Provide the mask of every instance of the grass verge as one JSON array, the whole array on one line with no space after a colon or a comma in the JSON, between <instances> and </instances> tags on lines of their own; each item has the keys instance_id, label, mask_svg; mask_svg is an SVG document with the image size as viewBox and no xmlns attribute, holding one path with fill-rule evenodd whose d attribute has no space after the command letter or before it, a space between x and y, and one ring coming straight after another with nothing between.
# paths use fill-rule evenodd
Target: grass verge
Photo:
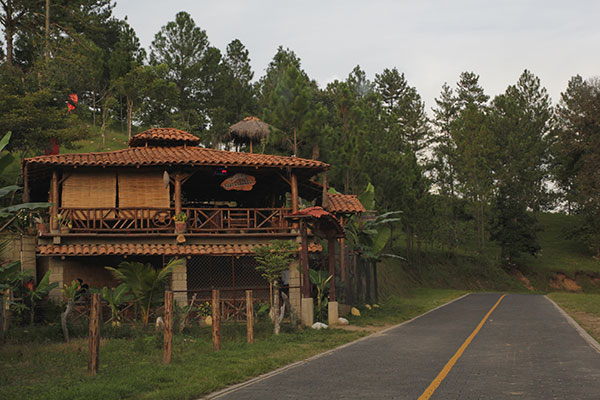
<instances>
[{"instance_id":1,"label":"grass verge","mask_svg":"<svg viewBox=\"0 0 600 400\"><path fill-rule=\"evenodd\" d=\"M547 295L562 308L574 319L593 337L600 342L600 294L565 293L563 292L554 292Z\"/></svg>"},{"instance_id":2,"label":"grass verge","mask_svg":"<svg viewBox=\"0 0 600 400\"><path fill-rule=\"evenodd\" d=\"M350 324L361 327L382 327L397 324L406 321L459 297L468 292L456 290L432 289L424 288L416 288L409 291L403 296L391 295L379 304L374 305L370 305L370 309L365 306L360 307L361 317L348 316Z\"/></svg>"},{"instance_id":3,"label":"grass verge","mask_svg":"<svg viewBox=\"0 0 600 400\"><path fill-rule=\"evenodd\" d=\"M223 324L222 329L222 351L213 352L209 328L196 328L175 337L172 363L166 366L162 365L162 338L150 330L138 332L126 338L102 339L100 355L100 371L96 377L87 377L87 341L83 337L66 344L42 339L27 343L16 340L0 346L0 398L57 399L112 399L129 398L152 399L190 399L209 393L360 338L368 333L367 329L352 330L334 329L316 331L311 329L295 331L286 326L280 336L272 336L270 323L262 322L257 324L255 331L256 343L246 344L245 324ZM464 292L445 290L419 289L411 292L404 298L392 296L382 303L379 309L365 310L361 318L353 318L352 323L361 327L396 323L410 319L458 296Z\"/></svg>"}]
</instances>

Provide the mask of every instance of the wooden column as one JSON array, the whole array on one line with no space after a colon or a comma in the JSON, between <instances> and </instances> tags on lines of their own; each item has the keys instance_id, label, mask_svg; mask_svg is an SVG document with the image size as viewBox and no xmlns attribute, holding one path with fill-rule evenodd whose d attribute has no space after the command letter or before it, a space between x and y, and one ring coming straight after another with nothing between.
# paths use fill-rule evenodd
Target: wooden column
<instances>
[{"instance_id":1,"label":"wooden column","mask_svg":"<svg viewBox=\"0 0 600 400\"><path fill-rule=\"evenodd\" d=\"M57 218L59 203L59 192L58 185L59 187L58 176L58 171L53 169L50 188L50 202L54 204L50 208L50 223L51 231L58 231L58 223Z\"/></svg>"},{"instance_id":2,"label":"wooden column","mask_svg":"<svg viewBox=\"0 0 600 400\"><path fill-rule=\"evenodd\" d=\"M299 201L298 194L298 186L297 177L293 172L291 175L291 185L292 207L292 213L294 213L298 212L298 205Z\"/></svg>"},{"instance_id":3,"label":"wooden column","mask_svg":"<svg viewBox=\"0 0 600 400\"><path fill-rule=\"evenodd\" d=\"M327 186L327 177L324 173L323 175L322 182L323 186L322 195L322 206L324 209L328 209L329 207L328 189Z\"/></svg>"},{"instance_id":4,"label":"wooden column","mask_svg":"<svg viewBox=\"0 0 600 400\"><path fill-rule=\"evenodd\" d=\"M306 298L310 298L310 290L309 267L308 246L307 233L307 229L305 221L300 220L301 246L300 255L300 259L302 275L302 297Z\"/></svg>"},{"instance_id":5,"label":"wooden column","mask_svg":"<svg viewBox=\"0 0 600 400\"><path fill-rule=\"evenodd\" d=\"M88 374L92 376L96 375L98 371L99 357L100 334L99 331L101 309L100 304L100 294L94 293L91 298L90 322L89 329L89 346L88 369Z\"/></svg>"},{"instance_id":6,"label":"wooden column","mask_svg":"<svg viewBox=\"0 0 600 400\"><path fill-rule=\"evenodd\" d=\"M173 291L165 291L164 305L165 309L164 318L164 345L163 360L163 364L168 364L171 362L172 354L173 325Z\"/></svg>"},{"instance_id":7,"label":"wooden column","mask_svg":"<svg viewBox=\"0 0 600 400\"><path fill-rule=\"evenodd\" d=\"M252 290L246 290L246 311L247 333L247 343L254 343L254 330L253 325L254 327L253 304L253 294Z\"/></svg>"},{"instance_id":8,"label":"wooden column","mask_svg":"<svg viewBox=\"0 0 600 400\"><path fill-rule=\"evenodd\" d=\"M220 350L220 290L212 290L212 329L213 349L216 351Z\"/></svg>"},{"instance_id":9,"label":"wooden column","mask_svg":"<svg viewBox=\"0 0 600 400\"><path fill-rule=\"evenodd\" d=\"M330 283L329 302L336 302L335 283L335 247L336 239L332 234L328 238L328 251L329 271L329 275L332 276Z\"/></svg>"},{"instance_id":10,"label":"wooden column","mask_svg":"<svg viewBox=\"0 0 600 400\"><path fill-rule=\"evenodd\" d=\"M23 168L23 190L22 201L25 203L30 202L30 193L28 175L28 165L26 162Z\"/></svg>"},{"instance_id":11,"label":"wooden column","mask_svg":"<svg viewBox=\"0 0 600 400\"><path fill-rule=\"evenodd\" d=\"M177 173L174 177L174 199L175 211L175 215L177 215L182 212L181 194L182 177L178 174Z\"/></svg>"}]
</instances>

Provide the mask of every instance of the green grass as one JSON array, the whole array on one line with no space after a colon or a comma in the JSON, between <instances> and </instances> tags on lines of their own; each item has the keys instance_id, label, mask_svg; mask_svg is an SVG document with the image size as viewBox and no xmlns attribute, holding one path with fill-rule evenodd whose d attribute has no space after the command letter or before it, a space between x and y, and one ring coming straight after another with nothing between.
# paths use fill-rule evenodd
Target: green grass
<instances>
[{"instance_id":1,"label":"green grass","mask_svg":"<svg viewBox=\"0 0 600 400\"><path fill-rule=\"evenodd\" d=\"M189 332L175 336L172 364L165 366L161 364L162 357L161 338L150 329L136 329L123 327L123 337L115 338L120 328L108 328L104 331L110 338L102 340L99 373L96 377L87 377L87 343L83 326L73 330L76 337L70 344L60 343L59 326L39 327L41 334L21 328L8 334L8 343L0 346L0 398L57 399L101 398L106 399L134 398L149 399L190 399L209 393L360 338L368 333L366 329L352 330L338 329L294 331L286 325L279 336L273 336L270 323L262 322L257 324L254 344L246 344L245 324L223 324L222 329L222 351L212 351L210 328L194 328ZM378 309L363 310L363 316L351 318L351 324L363 327L369 325L382 326L405 321L459 296L465 292L448 290L416 289L401 297L397 295L388 296Z\"/></svg>"},{"instance_id":2,"label":"green grass","mask_svg":"<svg viewBox=\"0 0 600 400\"><path fill-rule=\"evenodd\" d=\"M598 341L600 341L600 294L572 293L555 292L547 295L575 319L584 329Z\"/></svg>"},{"instance_id":3,"label":"green grass","mask_svg":"<svg viewBox=\"0 0 600 400\"><path fill-rule=\"evenodd\" d=\"M128 138L126 132L123 135L120 130L108 129L105 130L105 140L103 146L100 127L94 127L90 126L90 136L86 139L74 143L74 149L69 149L61 147L61 153L78 153L97 152L112 151L127 148L128 144Z\"/></svg>"},{"instance_id":4,"label":"green grass","mask_svg":"<svg viewBox=\"0 0 600 400\"><path fill-rule=\"evenodd\" d=\"M0 398L57 399L101 398L106 399L134 398L151 399L185 399L194 398L305 358L364 336L365 332L353 332L336 329L317 331L306 329L300 332L288 330L276 337L271 334L269 325L264 323L257 328L255 344L245 343L245 325L223 326L222 337L222 351L213 352L209 329L197 330L192 334L176 335L174 342L173 360L169 366L161 365L162 353L160 337L154 334L141 335L136 338L103 340L100 352L100 370L96 377L87 377L87 343L85 339L75 339L70 344L58 343L38 343L7 344L0 347Z\"/></svg>"},{"instance_id":5,"label":"green grass","mask_svg":"<svg viewBox=\"0 0 600 400\"><path fill-rule=\"evenodd\" d=\"M357 317L351 316L347 317L352 325L363 326L382 326L390 324L396 324L413 318L436 307L446 303L466 293L465 291L455 290L446 290L422 288L410 289L404 296L392 295L387 297L375 307L371 305L371 310L364 306L360 307L361 316Z\"/></svg>"},{"instance_id":6,"label":"green grass","mask_svg":"<svg viewBox=\"0 0 600 400\"><path fill-rule=\"evenodd\" d=\"M594 258L585 244L580 240L568 237L568 232L575 228L579 222L578 216L570 216L562 214L552 214L548 213L540 215L539 222L543 229L539 234L539 239L542 249L541 253L537 258L529 257L523 261L528 265L537 269L546 269L552 271L560 271L572 276L577 272L600 272L600 261Z\"/></svg>"}]
</instances>

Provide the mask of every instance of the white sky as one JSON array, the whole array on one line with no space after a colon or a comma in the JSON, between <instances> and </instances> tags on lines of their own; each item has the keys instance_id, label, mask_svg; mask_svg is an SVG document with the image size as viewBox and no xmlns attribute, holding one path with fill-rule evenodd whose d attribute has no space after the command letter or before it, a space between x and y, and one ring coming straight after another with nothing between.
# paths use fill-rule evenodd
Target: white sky
<instances>
[{"instance_id":1,"label":"white sky","mask_svg":"<svg viewBox=\"0 0 600 400\"><path fill-rule=\"evenodd\" d=\"M335 79L344 79L358 63L371 79L385 68L396 67L406 75L410 85L415 86L425 101L428 113L444 82L454 86L461 72L468 70L480 74L480 82L490 96L503 92L508 85L514 83L526 67L540 78L555 103L573 75L579 74L586 78L600 74L600 0L554 0L422 0L418 1L350 0L293 1L277 0L252 1L232 0L211 1L201 0L117 0L115 15L121 18L126 16L136 31L144 47L148 48L156 32L182 10L190 13L198 26L206 31L211 44L224 51L230 41L237 38L248 48L256 78L261 77L280 44L291 49L301 58L303 69L322 86Z\"/></svg>"}]
</instances>

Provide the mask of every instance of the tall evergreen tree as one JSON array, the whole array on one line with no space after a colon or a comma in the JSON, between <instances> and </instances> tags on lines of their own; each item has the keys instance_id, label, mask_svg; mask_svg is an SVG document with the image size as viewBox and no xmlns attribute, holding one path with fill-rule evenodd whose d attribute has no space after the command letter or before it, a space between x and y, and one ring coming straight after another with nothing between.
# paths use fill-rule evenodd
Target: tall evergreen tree
<instances>
[{"instance_id":1,"label":"tall evergreen tree","mask_svg":"<svg viewBox=\"0 0 600 400\"><path fill-rule=\"evenodd\" d=\"M221 57L219 50L210 46L206 32L196 25L189 13L181 11L177 14L174 21L168 22L156 35L151 45L150 60L152 65L165 64L169 67L169 80L175 84L179 93L178 97L177 112L179 122L173 121L180 126L187 128L196 133L200 133L205 127L208 122L207 110L214 90L214 82Z\"/></svg>"},{"instance_id":2,"label":"tall evergreen tree","mask_svg":"<svg viewBox=\"0 0 600 400\"><path fill-rule=\"evenodd\" d=\"M585 80L580 76L574 76L569 82L566 91L561 94L561 100L557 108L558 119L557 134L557 141L554 147L554 152L557 162L556 179L562 190L566 193L565 197L573 211L581 213L583 217L583 224L579 232L586 241L596 257L600 257L600 176L598 172L600 165L600 79L596 78Z\"/></svg>"}]
</instances>

